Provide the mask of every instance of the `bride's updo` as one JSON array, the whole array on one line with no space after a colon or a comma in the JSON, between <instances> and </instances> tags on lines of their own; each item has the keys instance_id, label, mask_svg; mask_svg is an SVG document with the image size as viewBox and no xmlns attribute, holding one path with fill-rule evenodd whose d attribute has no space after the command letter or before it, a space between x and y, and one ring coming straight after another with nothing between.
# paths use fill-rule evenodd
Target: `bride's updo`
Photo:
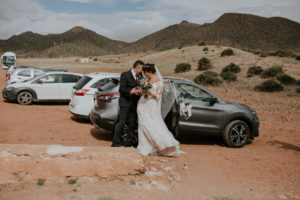
<instances>
[{"instance_id":1,"label":"bride's updo","mask_svg":"<svg viewBox=\"0 0 300 200\"><path fill-rule=\"evenodd\" d=\"M142 69L143 72L148 72L152 74L156 73L156 69L154 64L153 64L148 63L144 65Z\"/></svg>"}]
</instances>

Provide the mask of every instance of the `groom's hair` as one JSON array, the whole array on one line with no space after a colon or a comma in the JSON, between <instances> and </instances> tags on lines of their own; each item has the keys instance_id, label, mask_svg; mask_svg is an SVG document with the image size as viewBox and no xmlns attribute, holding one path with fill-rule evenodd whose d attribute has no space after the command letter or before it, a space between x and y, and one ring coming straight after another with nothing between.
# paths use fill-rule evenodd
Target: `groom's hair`
<instances>
[{"instance_id":1,"label":"groom's hair","mask_svg":"<svg viewBox=\"0 0 300 200\"><path fill-rule=\"evenodd\" d=\"M144 62L140 60L139 60L135 61L135 63L133 64L133 68L135 68L140 65L144 65Z\"/></svg>"}]
</instances>

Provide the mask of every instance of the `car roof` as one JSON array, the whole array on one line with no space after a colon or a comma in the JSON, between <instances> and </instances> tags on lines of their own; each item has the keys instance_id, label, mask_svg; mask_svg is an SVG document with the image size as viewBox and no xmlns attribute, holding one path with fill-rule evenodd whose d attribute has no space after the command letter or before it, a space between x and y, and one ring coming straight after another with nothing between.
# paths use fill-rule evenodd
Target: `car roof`
<instances>
[{"instance_id":1,"label":"car roof","mask_svg":"<svg viewBox=\"0 0 300 200\"><path fill-rule=\"evenodd\" d=\"M79 73L70 72L56 71L50 71L52 72L47 72L42 75L44 75L59 74L70 74L83 76L83 74Z\"/></svg>"},{"instance_id":2,"label":"car roof","mask_svg":"<svg viewBox=\"0 0 300 200\"><path fill-rule=\"evenodd\" d=\"M94 72L92 73L86 74L86 76L88 76L92 78L94 78L100 76L106 76L111 77L112 76L116 77L120 76L120 73L116 73L106 72Z\"/></svg>"}]
</instances>

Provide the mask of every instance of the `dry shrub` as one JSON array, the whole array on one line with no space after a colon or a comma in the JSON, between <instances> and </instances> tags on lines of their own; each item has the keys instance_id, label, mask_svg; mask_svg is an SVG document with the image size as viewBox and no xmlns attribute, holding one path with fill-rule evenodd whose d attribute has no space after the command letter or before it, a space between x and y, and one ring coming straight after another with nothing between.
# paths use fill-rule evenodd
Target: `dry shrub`
<instances>
[{"instance_id":1,"label":"dry shrub","mask_svg":"<svg viewBox=\"0 0 300 200\"><path fill-rule=\"evenodd\" d=\"M199 83L197 84L210 85L215 86L223 82L222 81L222 80L218 78L218 73L210 71L207 71L201 74L196 77L195 76L194 82Z\"/></svg>"}]
</instances>

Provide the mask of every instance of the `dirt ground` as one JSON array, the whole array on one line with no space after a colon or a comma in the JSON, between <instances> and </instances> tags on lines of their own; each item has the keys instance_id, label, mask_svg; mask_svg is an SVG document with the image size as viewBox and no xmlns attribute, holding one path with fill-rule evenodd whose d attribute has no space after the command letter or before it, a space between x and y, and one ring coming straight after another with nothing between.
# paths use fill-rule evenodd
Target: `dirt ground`
<instances>
[{"instance_id":1,"label":"dirt ground","mask_svg":"<svg viewBox=\"0 0 300 200\"><path fill-rule=\"evenodd\" d=\"M50 199L85 199L89 200L112 199L199 199L203 200L216 199L252 200L295 199L300 199L300 100L300 96L292 92L296 88L288 88L288 91L273 94L261 93L246 89L241 89L227 85L221 87L208 87L223 99L249 105L256 110L261 123L260 128L260 136L250 144L240 149L233 149L224 147L221 138L195 135L185 135L180 138L181 148L186 153L175 157L168 158L156 156L142 157L144 167L139 173L117 174L108 177L72 175L77 180L75 184L68 182L69 176L62 176L59 180L51 181L45 170L45 184L41 186L34 181L26 181L26 179L18 179L14 182L0 183L0 200L17 199ZM86 121L73 119L68 110L68 104L46 103L38 103L28 106L24 106L4 101L1 95L0 100L0 144L11 144L17 147L24 144L37 145L53 145L97 147L97 151L109 151L112 137L111 133L106 131L97 129ZM69 71L83 72L98 71L97 66L88 68L75 68ZM5 88L5 71L0 69L0 88ZM126 71L126 67L118 65L120 67L103 69L103 71ZM31 63L35 65L44 61L40 59L35 60L23 59L24 64ZM125 151L124 146L113 150L121 153ZM71 60L66 60L68 66L72 65ZM115 168L122 168L122 163ZM44 171L40 167L38 171Z\"/></svg>"}]
</instances>

